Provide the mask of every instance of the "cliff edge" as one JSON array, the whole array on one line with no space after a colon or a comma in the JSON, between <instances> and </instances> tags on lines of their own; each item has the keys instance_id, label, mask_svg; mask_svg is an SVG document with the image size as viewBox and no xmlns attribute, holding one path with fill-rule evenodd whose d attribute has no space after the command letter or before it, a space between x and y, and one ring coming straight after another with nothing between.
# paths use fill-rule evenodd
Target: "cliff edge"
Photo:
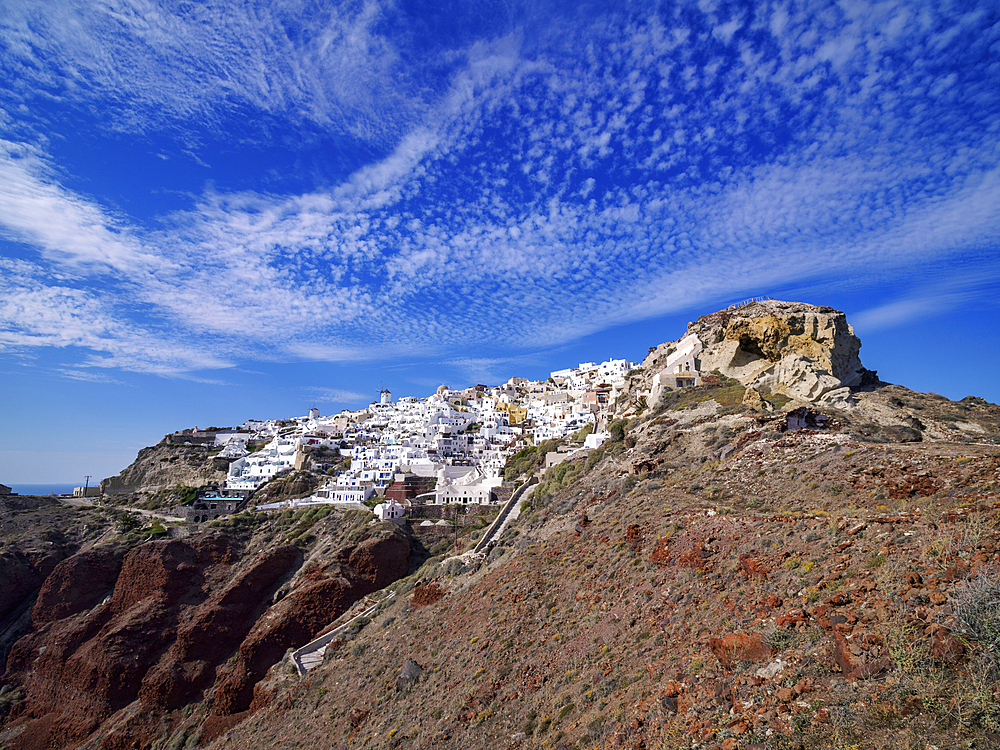
<instances>
[{"instance_id":1,"label":"cliff edge","mask_svg":"<svg viewBox=\"0 0 1000 750\"><path fill-rule=\"evenodd\" d=\"M179 485L200 486L219 483L225 480L228 463L225 459L216 459L208 447L197 445L177 445L164 441L154 446L150 446L140 450L135 461L115 476L102 480L100 485L102 494L118 494L136 492L154 492L175 487Z\"/></svg>"},{"instance_id":2,"label":"cliff edge","mask_svg":"<svg viewBox=\"0 0 1000 750\"><path fill-rule=\"evenodd\" d=\"M859 357L861 343L843 312L830 307L775 300L763 300L703 316L688 325L685 340L693 334L699 341L698 369L703 372L716 371L756 390L779 393L800 401L849 408L851 388L877 382L874 372L864 368ZM677 348L678 342L669 342L653 350L642 365L654 371Z\"/></svg>"}]
</instances>

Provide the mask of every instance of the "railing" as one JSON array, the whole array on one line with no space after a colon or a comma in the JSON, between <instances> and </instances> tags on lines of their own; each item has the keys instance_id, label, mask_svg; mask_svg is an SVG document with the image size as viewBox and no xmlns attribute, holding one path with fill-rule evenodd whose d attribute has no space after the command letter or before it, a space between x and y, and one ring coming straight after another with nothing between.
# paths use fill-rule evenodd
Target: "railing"
<instances>
[{"instance_id":1,"label":"railing","mask_svg":"<svg viewBox=\"0 0 1000 750\"><path fill-rule=\"evenodd\" d=\"M358 619L362 617L367 617L374 613L380 606L394 597L396 592L392 591L384 598L336 628L306 644L292 653L291 659L299 675L304 676L311 667L304 663L303 658L318 651L324 651L329 643Z\"/></svg>"},{"instance_id":2,"label":"railing","mask_svg":"<svg viewBox=\"0 0 1000 750\"><path fill-rule=\"evenodd\" d=\"M739 303L733 304L726 308L726 310L735 310L756 302L769 301L773 301L773 298L766 296L760 296L747 299Z\"/></svg>"}]
</instances>

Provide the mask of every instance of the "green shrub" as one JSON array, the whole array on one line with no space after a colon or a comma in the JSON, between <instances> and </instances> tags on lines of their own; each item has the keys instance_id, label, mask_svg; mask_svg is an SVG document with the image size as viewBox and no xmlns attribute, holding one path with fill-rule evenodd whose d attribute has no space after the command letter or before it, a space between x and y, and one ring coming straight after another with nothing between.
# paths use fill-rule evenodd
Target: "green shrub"
<instances>
[{"instance_id":1,"label":"green shrub","mask_svg":"<svg viewBox=\"0 0 1000 750\"><path fill-rule=\"evenodd\" d=\"M142 524L141 517L137 514L126 511L117 511L114 516L114 521L119 532L123 534L141 528Z\"/></svg>"},{"instance_id":2,"label":"green shrub","mask_svg":"<svg viewBox=\"0 0 1000 750\"><path fill-rule=\"evenodd\" d=\"M618 420L610 424L609 429L610 440L613 442L623 442L626 434L626 424L624 420Z\"/></svg>"}]
</instances>

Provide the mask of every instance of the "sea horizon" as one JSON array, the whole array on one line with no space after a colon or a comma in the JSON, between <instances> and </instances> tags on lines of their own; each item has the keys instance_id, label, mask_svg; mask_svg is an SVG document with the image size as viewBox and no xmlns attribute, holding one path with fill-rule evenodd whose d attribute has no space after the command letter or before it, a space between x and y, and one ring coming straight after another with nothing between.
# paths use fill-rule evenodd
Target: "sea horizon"
<instances>
[{"instance_id":1,"label":"sea horizon","mask_svg":"<svg viewBox=\"0 0 1000 750\"><path fill-rule=\"evenodd\" d=\"M82 485L71 483L57 483L29 484L11 484L11 492L21 495L36 495L41 496L54 494L57 495L72 495L74 488Z\"/></svg>"}]
</instances>

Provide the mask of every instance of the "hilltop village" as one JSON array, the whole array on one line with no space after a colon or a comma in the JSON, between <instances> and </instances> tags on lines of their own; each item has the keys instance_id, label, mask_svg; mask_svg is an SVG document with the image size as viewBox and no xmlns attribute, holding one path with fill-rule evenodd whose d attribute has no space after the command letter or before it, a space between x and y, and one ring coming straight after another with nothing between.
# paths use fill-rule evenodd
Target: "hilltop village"
<instances>
[{"instance_id":1,"label":"hilltop village","mask_svg":"<svg viewBox=\"0 0 1000 750\"><path fill-rule=\"evenodd\" d=\"M621 359L558 370L543 382L514 377L499 386L477 385L457 391L442 385L430 398L405 397L394 401L389 390L382 390L379 399L362 409L323 417L315 407L306 416L285 420L249 421L232 430L190 431L169 436L174 442L206 443L221 449L217 457L230 460L225 481L217 492L202 497L196 506L193 520L205 520L235 508L274 476L308 466L330 474L328 480L307 497L260 505L261 510L317 504L360 505L385 497L393 483L401 483L408 491L374 505L381 520L403 517L412 505L494 505L510 496L512 487L504 481L503 468L516 450L576 434L581 436L584 449L598 448L608 437L607 422L626 390L627 376L635 364ZM679 368L693 384L698 377L691 349L668 366Z\"/></svg>"},{"instance_id":2,"label":"hilltop village","mask_svg":"<svg viewBox=\"0 0 1000 750\"><path fill-rule=\"evenodd\" d=\"M209 444L220 451L216 457L229 461L226 478L218 489L200 497L186 512L190 521L205 521L243 508L261 486L278 475L308 467L328 473L330 478L306 497L258 504L259 511L322 504L372 507L381 521L413 516L413 506L494 506L510 498L515 486L502 475L509 459L518 451L576 435L581 451L599 448L608 438L611 419L628 419L645 406L647 397L659 398L664 391L702 384L697 357L703 347L696 334L690 334L670 349L648 389L636 399L629 394L629 375L638 364L620 358L558 370L540 382L514 376L501 386L476 385L455 391L443 384L427 399L409 396L393 401L391 391L381 390L378 400L359 410L324 416L314 407L307 416L283 420L250 421L229 430L185 431L167 436L172 443ZM565 449L545 458L546 469L574 455L574 451Z\"/></svg>"}]
</instances>

